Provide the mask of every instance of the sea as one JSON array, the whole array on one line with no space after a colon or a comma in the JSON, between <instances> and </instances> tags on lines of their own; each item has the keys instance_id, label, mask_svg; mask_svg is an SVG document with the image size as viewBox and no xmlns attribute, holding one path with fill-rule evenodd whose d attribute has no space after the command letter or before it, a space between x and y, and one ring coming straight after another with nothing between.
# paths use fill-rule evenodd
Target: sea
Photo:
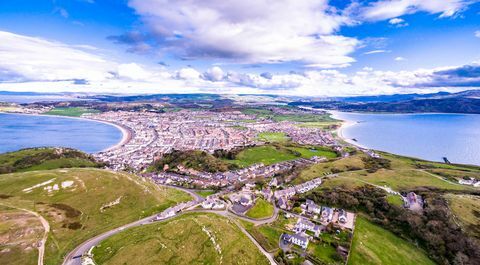
<instances>
[{"instance_id":1,"label":"sea","mask_svg":"<svg viewBox=\"0 0 480 265\"><path fill-rule=\"evenodd\" d=\"M31 147L65 147L74 148L89 153L95 153L106 149L120 142L123 136L122 132L113 125L83 119L63 117L40 115L6 114L0 112L0 153L8 152Z\"/></svg>"},{"instance_id":2,"label":"sea","mask_svg":"<svg viewBox=\"0 0 480 265\"><path fill-rule=\"evenodd\" d=\"M472 114L376 114L333 112L334 117L349 122L341 130L342 136L352 143L367 148L384 151L396 154L424 159L434 161L443 161L444 156L452 163L480 165L480 115Z\"/></svg>"}]
</instances>

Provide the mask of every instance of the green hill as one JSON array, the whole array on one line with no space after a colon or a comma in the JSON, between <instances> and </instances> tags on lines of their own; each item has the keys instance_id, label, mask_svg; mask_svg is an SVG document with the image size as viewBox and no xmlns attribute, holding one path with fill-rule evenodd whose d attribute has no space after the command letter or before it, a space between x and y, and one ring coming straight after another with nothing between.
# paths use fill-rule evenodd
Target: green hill
<instances>
[{"instance_id":1,"label":"green hill","mask_svg":"<svg viewBox=\"0 0 480 265\"><path fill-rule=\"evenodd\" d=\"M38 170L47 170L61 168L84 167L104 167L103 163L96 162L94 158L89 155L75 149L63 148L31 148L27 149L23 149L18 151L0 154L0 174Z\"/></svg>"},{"instance_id":2,"label":"green hill","mask_svg":"<svg viewBox=\"0 0 480 265\"><path fill-rule=\"evenodd\" d=\"M185 214L169 221L155 223L126 230L107 239L93 250L94 258L97 264L141 264L145 265L156 264L269 264L267 259L241 230L230 220L215 214L196 213L194 214Z\"/></svg>"},{"instance_id":3,"label":"green hill","mask_svg":"<svg viewBox=\"0 0 480 265\"><path fill-rule=\"evenodd\" d=\"M50 230L45 250L45 264L60 264L64 256L80 243L98 234L161 211L179 202L192 199L188 194L172 189L163 188L132 175L91 168L85 169L76 168L6 174L0 176L0 206L16 209L23 209L33 211L44 217L50 225ZM37 250L33 247L19 244L0 247L0 260L6 264L18 264L18 256ZM5 220L0 219L0 233L6 225ZM21 264L36 264L36 254L34 259L29 262L21 262ZM9 236L18 237L22 233ZM3 212L0 207L0 217Z\"/></svg>"}]
</instances>

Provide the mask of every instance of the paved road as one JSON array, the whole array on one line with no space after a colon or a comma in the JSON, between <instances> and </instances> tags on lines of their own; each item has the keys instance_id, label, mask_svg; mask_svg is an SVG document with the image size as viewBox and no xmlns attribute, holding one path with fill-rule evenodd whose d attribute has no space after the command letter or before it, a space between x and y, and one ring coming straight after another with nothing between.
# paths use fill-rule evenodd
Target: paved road
<instances>
[{"instance_id":1,"label":"paved road","mask_svg":"<svg viewBox=\"0 0 480 265\"><path fill-rule=\"evenodd\" d=\"M12 205L0 204L1 205L19 210L25 211L37 217L40 221L44 229L44 234L42 238L38 244L38 252L39 250L37 265L43 265L43 261L45 250L45 244L48 237L48 234L50 230L50 227L48 222L44 217L37 213L33 211L26 209L13 206Z\"/></svg>"},{"instance_id":2,"label":"paved road","mask_svg":"<svg viewBox=\"0 0 480 265\"><path fill-rule=\"evenodd\" d=\"M102 241L126 229L143 225L148 224L155 220L158 214L156 214L128 224L127 224L104 233L94 237L84 242L78 246L66 256L64 260L63 265L81 265L81 259L82 255L86 254L90 249L98 244ZM190 190L178 187L172 186L167 186L177 189L181 190L191 195L194 199L195 205L197 205L205 199ZM177 215L163 219L163 220L167 220L176 216Z\"/></svg>"}]
</instances>

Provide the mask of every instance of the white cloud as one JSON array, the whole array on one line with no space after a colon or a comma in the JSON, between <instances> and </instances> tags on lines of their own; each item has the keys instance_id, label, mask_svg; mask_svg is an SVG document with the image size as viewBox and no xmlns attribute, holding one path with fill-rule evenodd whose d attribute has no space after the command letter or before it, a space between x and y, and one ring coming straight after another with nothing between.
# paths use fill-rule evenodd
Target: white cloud
<instances>
[{"instance_id":1,"label":"white cloud","mask_svg":"<svg viewBox=\"0 0 480 265\"><path fill-rule=\"evenodd\" d=\"M111 72L116 70L116 64L107 61L100 56L59 42L49 41L39 38L31 37L0 31L0 70L5 70L16 75L18 81L41 80L45 81L78 79L101 80L112 77Z\"/></svg>"},{"instance_id":2,"label":"white cloud","mask_svg":"<svg viewBox=\"0 0 480 265\"><path fill-rule=\"evenodd\" d=\"M397 27L405 27L409 25L404 19L400 18L393 18L388 21L389 23L389 24L393 25Z\"/></svg>"},{"instance_id":3,"label":"white cloud","mask_svg":"<svg viewBox=\"0 0 480 265\"><path fill-rule=\"evenodd\" d=\"M440 17L452 17L465 9L476 1L466 0L380 0L370 4L362 9L361 16L366 19L375 21L395 18L407 14L412 14L418 12L426 12L432 14L440 14Z\"/></svg>"},{"instance_id":4,"label":"white cloud","mask_svg":"<svg viewBox=\"0 0 480 265\"><path fill-rule=\"evenodd\" d=\"M405 58L400 56L393 59L396 61L404 61L408 59Z\"/></svg>"},{"instance_id":5,"label":"white cloud","mask_svg":"<svg viewBox=\"0 0 480 265\"><path fill-rule=\"evenodd\" d=\"M139 65L135 63L130 63L128 64L122 64L118 65L118 71L117 69L118 76L119 78L123 78L133 80L147 80L147 79L152 77L154 75L144 69Z\"/></svg>"},{"instance_id":6,"label":"white cloud","mask_svg":"<svg viewBox=\"0 0 480 265\"><path fill-rule=\"evenodd\" d=\"M381 50L373 50L366 52L362 53L365 55L368 55L382 53L387 53L391 51L387 50L379 49Z\"/></svg>"},{"instance_id":7,"label":"white cloud","mask_svg":"<svg viewBox=\"0 0 480 265\"><path fill-rule=\"evenodd\" d=\"M149 34L160 45L163 52L172 52L181 57L193 59L204 58L221 58L243 63L277 63L287 61L300 61L315 67L330 67L345 66L355 61L349 54L353 52L360 41L354 38L341 36L335 34L342 25L351 23L350 19L328 5L328 0L246 0L242 1L232 0L207 0L201 1L179 0L132 0L128 3L143 18L149 29Z\"/></svg>"},{"instance_id":8,"label":"white cloud","mask_svg":"<svg viewBox=\"0 0 480 265\"><path fill-rule=\"evenodd\" d=\"M223 80L224 76L224 72L223 71L220 67L216 66L214 66L206 71L203 75L207 80L215 81L219 81Z\"/></svg>"},{"instance_id":9,"label":"white cloud","mask_svg":"<svg viewBox=\"0 0 480 265\"><path fill-rule=\"evenodd\" d=\"M475 31L474 35L476 36L474 37L480 38L480 30L476 30L478 31Z\"/></svg>"}]
</instances>

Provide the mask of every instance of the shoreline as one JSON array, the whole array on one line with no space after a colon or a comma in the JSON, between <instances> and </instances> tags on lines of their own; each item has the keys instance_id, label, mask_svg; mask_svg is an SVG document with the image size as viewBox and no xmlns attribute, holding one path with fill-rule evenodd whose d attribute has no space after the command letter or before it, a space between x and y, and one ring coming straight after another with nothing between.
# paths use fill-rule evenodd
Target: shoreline
<instances>
[{"instance_id":1,"label":"shoreline","mask_svg":"<svg viewBox=\"0 0 480 265\"><path fill-rule=\"evenodd\" d=\"M89 118L81 117L77 117L57 115L43 114L24 113L8 112L4 112L0 111L0 114L11 114L20 115L37 116L50 117L70 119L74 119L95 122L100 123L112 126L118 129L122 133L122 137L119 142L100 151L92 153L90 154L97 154L103 152L111 151L119 148L128 143L133 137L133 132L128 128L116 123L101 120Z\"/></svg>"},{"instance_id":2,"label":"shoreline","mask_svg":"<svg viewBox=\"0 0 480 265\"><path fill-rule=\"evenodd\" d=\"M331 116L331 117L340 121L341 121L341 124L339 128L338 128L334 131L339 138L344 141L359 148L364 149L371 149L367 147L366 147L351 139L346 137L344 134L344 130L350 127L354 126L360 122L358 121L349 120L339 117L338 115L339 111L327 110L326 110Z\"/></svg>"}]
</instances>

